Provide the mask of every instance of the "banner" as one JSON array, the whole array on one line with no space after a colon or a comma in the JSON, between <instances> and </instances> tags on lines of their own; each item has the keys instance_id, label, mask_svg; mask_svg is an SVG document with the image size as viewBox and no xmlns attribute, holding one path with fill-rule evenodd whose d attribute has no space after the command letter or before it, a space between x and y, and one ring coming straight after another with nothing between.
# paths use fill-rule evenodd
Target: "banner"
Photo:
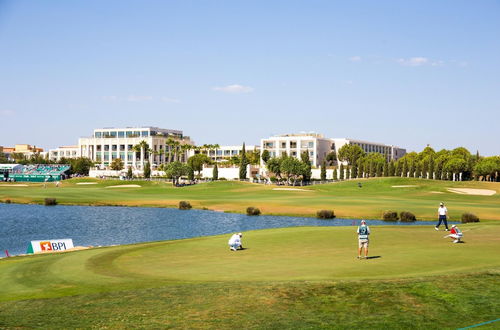
<instances>
[{"instance_id":1,"label":"banner","mask_svg":"<svg viewBox=\"0 0 500 330\"><path fill-rule=\"evenodd\" d=\"M31 242L28 248L27 253L33 253L50 252L63 251L74 248L72 239L54 239L52 240L41 240L31 241Z\"/></svg>"}]
</instances>

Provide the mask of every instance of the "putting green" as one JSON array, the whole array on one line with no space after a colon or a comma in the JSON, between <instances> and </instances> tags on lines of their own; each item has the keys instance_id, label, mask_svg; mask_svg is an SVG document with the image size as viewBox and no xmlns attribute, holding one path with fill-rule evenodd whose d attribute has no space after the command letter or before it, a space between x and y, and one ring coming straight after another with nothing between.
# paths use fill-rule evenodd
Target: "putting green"
<instances>
[{"instance_id":1,"label":"putting green","mask_svg":"<svg viewBox=\"0 0 500 330\"><path fill-rule=\"evenodd\" d=\"M462 224L466 244L453 244L450 239L443 238L445 231L435 231L432 226L373 226L370 244L370 255L375 259L357 260L357 241L354 227L306 227L277 229L245 232L243 239L245 250L233 252L227 246L228 235L85 250L69 253L10 258L0 260L0 300L62 296L83 293L121 290L125 288L144 288L183 282L240 281L292 281L388 279L459 273L496 269L500 266L500 257L496 250L500 241L500 224Z\"/></svg>"}]
</instances>

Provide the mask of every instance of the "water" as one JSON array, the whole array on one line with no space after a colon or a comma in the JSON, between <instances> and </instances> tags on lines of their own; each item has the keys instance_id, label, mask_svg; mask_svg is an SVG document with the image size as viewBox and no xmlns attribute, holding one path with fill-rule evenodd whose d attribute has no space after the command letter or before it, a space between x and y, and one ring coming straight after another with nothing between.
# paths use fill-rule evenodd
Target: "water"
<instances>
[{"instance_id":1,"label":"water","mask_svg":"<svg viewBox=\"0 0 500 330\"><path fill-rule=\"evenodd\" d=\"M176 239L223 234L259 229L300 226L350 226L359 225L359 220L346 219L324 220L313 218L278 216L259 216L251 217L246 215L197 210L182 211L170 208L110 207L75 206L54 206L11 204L0 204L0 255L4 256L4 251L8 250L11 255L18 255L26 252L29 242L33 240L72 238L75 246L101 246ZM389 223L378 220L367 220L368 225L396 224L401 225L430 225L434 223L420 221L412 223Z\"/></svg>"}]
</instances>

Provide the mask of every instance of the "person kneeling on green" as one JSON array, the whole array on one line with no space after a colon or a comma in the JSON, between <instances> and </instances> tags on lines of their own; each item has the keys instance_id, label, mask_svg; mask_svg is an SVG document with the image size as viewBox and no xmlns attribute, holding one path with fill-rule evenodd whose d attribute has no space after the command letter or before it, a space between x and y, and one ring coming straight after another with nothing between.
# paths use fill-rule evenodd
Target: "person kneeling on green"
<instances>
[{"instance_id":1,"label":"person kneeling on green","mask_svg":"<svg viewBox=\"0 0 500 330\"><path fill-rule=\"evenodd\" d=\"M365 253L364 258L367 258L368 254L368 249L370 230L368 226L366 225L366 221L362 220L360 225L357 230L358 238L358 259L361 259L361 255L362 249L363 247Z\"/></svg>"}]
</instances>

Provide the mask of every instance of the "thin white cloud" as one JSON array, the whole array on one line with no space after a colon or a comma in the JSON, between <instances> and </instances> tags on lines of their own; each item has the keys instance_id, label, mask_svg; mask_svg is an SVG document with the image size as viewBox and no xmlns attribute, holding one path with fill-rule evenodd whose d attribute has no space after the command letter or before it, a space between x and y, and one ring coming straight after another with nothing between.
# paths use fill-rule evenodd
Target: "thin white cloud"
<instances>
[{"instance_id":1,"label":"thin white cloud","mask_svg":"<svg viewBox=\"0 0 500 330\"><path fill-rule=\"evenodd\" d=\"M401 65L406 66L418 67L416 66L427 66L425 65L434 66L440 66L444 65L444 61L440 60L436 60L430 59L426 57L412 57L410 58L400 58L396 61Z\"/></svg>"},{"instance_id":2,"label":"thin white cloud","mask_svg":"<svg viewBox=\"0 0 500 330\"><path fill-rule=\"evenodd\" d=\"M114 102L118 101L118 97L113 95L109 96L103 96L102 99L106 101L113 102Z\"/></svg>"},{"instance_id":3,"label":"thin white cloud","mask_svg":"<svg viewBox=\"0 0 500 330\"><path fill-rule=\"evenodd\" d=\"M162 101L166 103L181 103L181 100L175 98L163 97L162 96L161 101Z\"/></svg>"},{"instance_id":4,"label":"thin white cloud","mask_svg":"<svg viewBox=\"0 0 500 330\"><path fill-rule=\"evenodd\" d=\"M359 62L363 59L362 58L361 56L353 56L349 58L349 61L354 62Z\"/></svg>"},{"instance_id":5,"label":"thin white cloud","mask_svg":"<svg viewBox=\"0 0 500 330\"><path fill-rule=\"evenodd\" d=\"M230 85L221 87L213 87L213 90L216 91L227 93L237 94L240 93L250 93L254 91L254 88L248 86L244 86L237 84L232 84L234 85Z\"/></svg>"},{"instance_id":6,"label":"thin white cloud","mask_svg":"<svg viewBox=\"0 0 500 330\"><path fill-rule=\"evenodd\" d=\"M152 96L136 95L129 95L125 100L129 102L138 102L149 101L153 100L153 98Z\"/></svg>"},{"instance_id":7,"label":"thin white cloud","mask_svg":"<svg viewBox=\"0 0 500 330\"><path fill-rule=\"evenodd\" d=\"M16 113L12 110L8 109L0 109L0 117L9 117L14 115Z\"/></svg>"}]
</instances>

